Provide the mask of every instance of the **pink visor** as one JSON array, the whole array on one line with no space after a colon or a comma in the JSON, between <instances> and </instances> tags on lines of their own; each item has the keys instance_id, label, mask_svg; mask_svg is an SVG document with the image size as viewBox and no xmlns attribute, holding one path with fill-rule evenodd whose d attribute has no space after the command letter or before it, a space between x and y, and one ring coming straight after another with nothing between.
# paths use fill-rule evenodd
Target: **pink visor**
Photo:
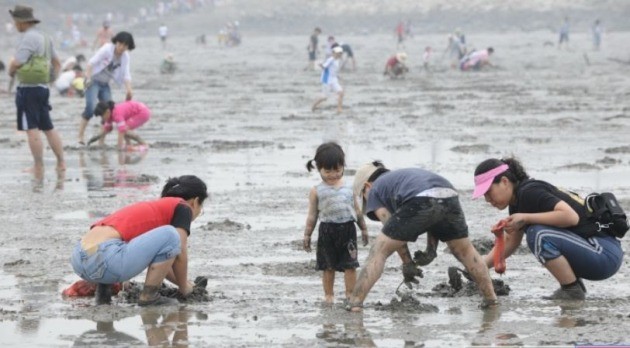
<instances>
[{"instance_id":1,"label":"pink visor","mask_svg":"<svg viewBox=\"0 0 630 348\"><path fill-rule=\"evenodd\" d=\"M500 174L506 172L509 168L508 164L504 164L500 166L478 175L474 177L475 184L475 188L472 197L474 199L478 198L484 195L489 189L495 177Z\"/></svg>"}]
</instances>

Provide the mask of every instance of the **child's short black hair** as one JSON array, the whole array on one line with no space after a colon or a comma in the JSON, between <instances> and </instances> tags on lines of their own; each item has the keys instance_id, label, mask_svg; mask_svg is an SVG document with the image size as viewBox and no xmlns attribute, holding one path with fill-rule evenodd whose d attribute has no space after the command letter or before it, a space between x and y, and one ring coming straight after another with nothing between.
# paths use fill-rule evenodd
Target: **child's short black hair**
<instances>
[{"instance_id":1,"label":"child's short black hair","mask_svg":"<svg viewBox=\"0 0 630 348\"><path fill-rule=\"evenodd\" d=\"M306 167L309 172L314 168L312 162L315 161L315 164L318 170L325 169L333 169L341 167L345 167L345 154L341 146L334 142L328 142L323 144L322 144L317 148L315 157L307 162Z\"/></svg>"}]
</instances>

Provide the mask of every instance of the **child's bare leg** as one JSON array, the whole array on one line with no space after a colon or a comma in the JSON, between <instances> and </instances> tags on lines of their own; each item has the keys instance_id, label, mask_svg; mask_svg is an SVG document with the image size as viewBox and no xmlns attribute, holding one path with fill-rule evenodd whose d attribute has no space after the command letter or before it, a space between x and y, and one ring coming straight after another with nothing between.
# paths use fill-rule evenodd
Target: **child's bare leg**
<instances>
[{"instance_id":1,"label":"child's bare leg","mask_svg":"<svg viewBox=\"0 0 630 348\"><path fill-rule=\"evenodd\" d=\"M356 283L356 269L346 269L344 272L345 291L346 299L348 299L349 300L353 290Z\"/></svg>"},{"instance_id":2,"label":"child's bare leg","mask_svg":"<svg viewBox=\"0 0 630 348\"><path fill-rule=\"evenodd\" d=\"M322 97L322 98L317 99L315 103L312 106L312 111L315 111L319 105L327 99L326 97Z\"/></svg>"},{"instance_id":3,"label":"child's bare leg","mask_svg":"<svg viewBox=\"0 0 630 348\"><path fill-rule=\"evenodd\" d=\"M342 90L340 93L339 91L338 98L337 109L337 113L341 113L343 110L343 101L344 93Z\"/></svg>"},{"instance_id":4,"label":"child's bare leg","mask_svg":"<svg viewBox=\"0 0 630 348\"><path fill-rule=\"evenodd\" d=\"M325 302L331 305L334 301L334 293L333 289L334 287L335 271L331 269L329 270L324 270L323 273L323 278L322 278L325 296Z\"/></svg>"},{"instance_id":5,"label":"child's bare leg","mask_svg":"<svg viewBox=\"0 0 630 348\"><path fill-rule=\"evenodd\" d=\"M127 141L132 140L141 145L145 143L141 137L136 134L129 131L125 133L125 140Z\"/></svg>"}]
</instances>

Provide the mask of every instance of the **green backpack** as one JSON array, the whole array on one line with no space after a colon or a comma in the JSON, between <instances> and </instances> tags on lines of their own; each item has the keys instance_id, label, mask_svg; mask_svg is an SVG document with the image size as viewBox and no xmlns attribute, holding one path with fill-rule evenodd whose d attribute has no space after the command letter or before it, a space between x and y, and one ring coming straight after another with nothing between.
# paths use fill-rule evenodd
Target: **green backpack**
<instances>
[{"instance_id":1,"label":"green backpack","mask_svg":"<svg viewBox=\"0 0 630 348\"><path fill-rule=\"evenodd\" d=\"M50 82L50 71L49 42L48 37L44 35L45 51L43 56L33 54L26 63L21 66L17 71L17 77L20 82L26 84L45 84Z\"/></svg>"}]
</instances>

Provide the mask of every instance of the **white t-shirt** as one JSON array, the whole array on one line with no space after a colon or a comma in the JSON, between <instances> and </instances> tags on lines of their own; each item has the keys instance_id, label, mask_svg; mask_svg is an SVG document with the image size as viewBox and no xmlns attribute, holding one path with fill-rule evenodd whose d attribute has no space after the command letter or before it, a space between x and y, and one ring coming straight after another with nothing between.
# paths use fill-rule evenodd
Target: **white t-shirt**
<instances>
[{"instance_id":1,"label":"white t-shirt","mask_svg":"<svg viewBox=\"0 0 630 348\"><path fill-rule=\"evenodd\" d=\"M338 83L339 60L338 60L333 57L329 57L322 65L324 69L322 73L321 80L322 84L327 84Z\"/></svg>"},{"instance_id":2,"label":"white t-shirt","mask_svg":"<svg viewBox=\"0 0 630 348\"><path fill-rule=\"evenodd\" d=\"M162 37L166 37L168 33L168 28L165 26L160 26L159 29L159 35Z\"/></svg>"},{"instance_id":3,"label":"white t-shirt","mask_svg":"<svg viewBox=\"0 0 630 348\"><path fill-rule=\"evenodd\" d=\"M54 85L57 90L62 91L70 88L71 85L73 80L75 79L76 75L75 71L72 70L61 73L56 80L55 79Z\"/></svg>"}]
</instances>

